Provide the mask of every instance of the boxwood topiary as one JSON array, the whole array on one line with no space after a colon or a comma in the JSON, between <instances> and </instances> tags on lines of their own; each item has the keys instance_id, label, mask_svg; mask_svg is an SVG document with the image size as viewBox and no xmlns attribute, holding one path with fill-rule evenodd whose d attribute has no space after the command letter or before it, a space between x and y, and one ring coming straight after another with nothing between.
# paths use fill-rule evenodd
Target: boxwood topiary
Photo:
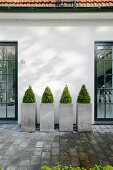
<instances>
[{"instance_id":1,"label":"boxwood topiary","mask_svg":"<svg viewBox=\"0 0 113 170\"><path fill-rule=\"evenodd\" d=\"M25 92L23 99L23 103L35 103L36 101L34 93L31 86L29 86L29 87Z\"/></svg>"},{"instance_id":2,"label":"boxwood topiary","mask_svg":"<svg viewBox=\"0 0 113 170\"><path fill-rule=\"evenodd\" d=\"M54 98L52 93L49 87L47 86L45 89L44 93L43 94L41 102L44 103L53 103L54 102Z\"/></svg>"},{"instance_id":3,"label":"boxwood topiary","mask_svg":"<svg viewBox=\"0 0 113 170\"><path fill-rule=\"evenodd\" d=\"M66 85L63 91L62 95L60 99L60 103L70 103L71 105L72 101L72 98L68 89L68 86Z\"/></svg>"},{"instance_id":4,"label":"boxwood topiary","mask_svg":"<svg viewBox=\"0 0 113 170\"><path fill-rule=\"evenodd\" d=\"M83 84L80 91L77 99L77 103L90 103L91 101L91 99L87 90L85 84Z\"/></svg>"}]
</instances>

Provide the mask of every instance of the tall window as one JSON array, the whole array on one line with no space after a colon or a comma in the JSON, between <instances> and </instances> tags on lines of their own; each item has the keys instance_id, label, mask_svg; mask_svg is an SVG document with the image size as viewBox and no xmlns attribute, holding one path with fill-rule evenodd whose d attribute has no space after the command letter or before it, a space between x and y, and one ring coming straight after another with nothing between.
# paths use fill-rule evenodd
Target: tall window
<instances>
[{"instance_id":1,"label":"tall window","mask_svg":"<svg viewBox=\"0 0 113 170\"><path fill-rule=\"evenodd\" d=\"M17 43L0 43L0 119L16 119L16 112L17 94Z\"/></svg>"},{"instance_id":2,"label":"tall window","mask_svg":"<svg viewBox=\"0 0 113 170\"><path fill-rule=\"evenodd\" d=\"M100 119L110 120L113 119L113 43L96 43L95 46L95 74L95 89L96 97L95 95L96 101L95 106L96 118L97 120Z\"/></svg>"}]
</instances>

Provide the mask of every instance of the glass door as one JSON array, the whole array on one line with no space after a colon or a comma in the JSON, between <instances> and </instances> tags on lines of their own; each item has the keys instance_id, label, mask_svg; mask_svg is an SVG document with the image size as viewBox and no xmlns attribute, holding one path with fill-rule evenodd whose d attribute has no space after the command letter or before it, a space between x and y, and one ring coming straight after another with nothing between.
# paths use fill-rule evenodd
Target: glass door
<instances>
[{"instance_id":1,"label":"glass door","mask_svg":"<svg viewBox=\"0 0 113 170\"><path fill-rule=\"evenodd\" d=\"M113 43L95 43L95 120L113 120Z\"/></svg>"},{"instance_id":2,"label":"glass door","mask_svg":"<svg viewBox=\"0 0 113 170\"><path fill-rule=\"evenodd\" d=\"M0 119L17 119L17 43L0 43Z\"/></svg>"}]
</instances>

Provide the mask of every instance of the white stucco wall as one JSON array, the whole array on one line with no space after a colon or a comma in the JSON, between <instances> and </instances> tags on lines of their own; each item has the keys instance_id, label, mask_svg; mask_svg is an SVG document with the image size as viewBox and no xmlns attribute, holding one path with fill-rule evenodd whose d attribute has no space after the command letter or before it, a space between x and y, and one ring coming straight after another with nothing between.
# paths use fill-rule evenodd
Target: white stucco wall
<instances>
[{"instance_id":1,"label":"white stucco wall","mask_svg":"<svg viewBox=\"0 0 113 170\"><path fill-rule=\"evenodd\" d=\"M68 85L70 92L72 96L74 107L74 124L76 121L76 99L82 84L85 83L90 95L93 106L92 111L94 119L94 41L113 41L113 19L107 20L101 19L103 20L92 19L94 20L84 19L80 20L78 19L68 20L64 19L60 20L22 20L4 20L0 20L0 41L18 41L18 122L21 123L21 103L23 95L29 84L31 85L37 97L37 103L38 109L37 114L39 123L39 105L41 101L41 97L46 86L48 85L51 89L54 95L55 101L55 123L58 123L58 106L60 97L63 89L66 84ZM21 64L21 60L25 60L25 64Z\"/></svg>"}]
</instances>

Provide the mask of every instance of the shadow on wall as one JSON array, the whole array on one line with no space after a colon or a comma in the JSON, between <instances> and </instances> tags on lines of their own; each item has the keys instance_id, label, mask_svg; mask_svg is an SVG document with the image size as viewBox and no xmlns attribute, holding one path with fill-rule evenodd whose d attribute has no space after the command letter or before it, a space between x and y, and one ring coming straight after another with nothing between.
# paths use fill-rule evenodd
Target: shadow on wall
<instances>
[{"instance_id":1,"label":"shadow on wall","mask_svg":"<svg viewBox=\"0 0 113 170\"><path fill-rule=\"evenodd\" d=\"M35 93L37 94L37 100L39 105L44 90L47 85L49 85L54 95L55 101L55 110L56 124L58 121L58 105L62 91L66 83L68 85L73 99L74 107L74 122L76 121L75 117L76 104L76 100L77 96L82 84L85 83L88 90L93 101L94 74L94 41L99 40L113 40L113 22L109 20L93 20L83 20L81 23L81 20L55 20L50 20L48 21L1 21L0 32L0 36L2 40L8 40L12 41L17 40L19 43L19 87L19 123L21 119L21 103L23 95L29 84L31 84ZM25 60L25 64L21 64L20 60ZM38 110L38 121L39 119L39 108Z\"/></svg>"},{"instance_id":2,"label":"shadow on wall","mask_svg":"<svg viewBox=\"0 0 113 170\"><path fill-rule=\"evenodd\" d=\"M28 38L28 32L24 34L25 42L22 36L22 43L20 42L20 47L19 47L21 58L25 60L25 64L19 63L19 85L20 103L24 92L27 88L29 84L31 84L35 93L37 94L38 106L41 101L41 97L46 86L49 85L54 95L55 101L55 123L58 123L58 106L61 94L66 83L69 87L69 89L73 98L73 103L76 103L76 98L83 82L85 82L89 90L92 87L88 85L88 81L92 74L92 68L90 63L92 62L90 56L91 50L90 48L88 52L89 41L87 37L90 36L90 30L86 30L86 33L82 32L79 37L76 33L76 28L68 27L58 28L60 27L41 27L43 28L38 27L35 31L34 28L30 30L30 35ZM39 119L39 110L38 108L38 121ZM74 106L74 112L75 114L75 104ZM76 121L74 114L74 122Z\"/></svg>"},{"instance_id":3,"label":"shadow on wall","mask_svg":"<svg viewBox=\"0 0 113 170\"><path fill-rule=\"evenodd\" d=\"M13 41L15 40L19 42L19 76L18 88L19 94L19 123L21 119L21 103L23 95L29 84L31 84L35 93L37 94L38 106L41 100L41 97L46 86L49 85L54 95L55 99L55 110L56 122L58 122L58 105L62 91L66 83L69 87L69 89L73 98L74 108L74 121L76 121L75 116L76 104L76 100L77 96L82 84L85 83L93 102L94 74L94 41L100 40L107 41L113 40L113 24L112 20L51 20L35 21L13 20L0 20L0 34L1 40L8 40ZM25 60L25 64L21 64L20 60ZM38 120L39 118L39 109L38 111Z\"/></svg>"}]
</instances>

